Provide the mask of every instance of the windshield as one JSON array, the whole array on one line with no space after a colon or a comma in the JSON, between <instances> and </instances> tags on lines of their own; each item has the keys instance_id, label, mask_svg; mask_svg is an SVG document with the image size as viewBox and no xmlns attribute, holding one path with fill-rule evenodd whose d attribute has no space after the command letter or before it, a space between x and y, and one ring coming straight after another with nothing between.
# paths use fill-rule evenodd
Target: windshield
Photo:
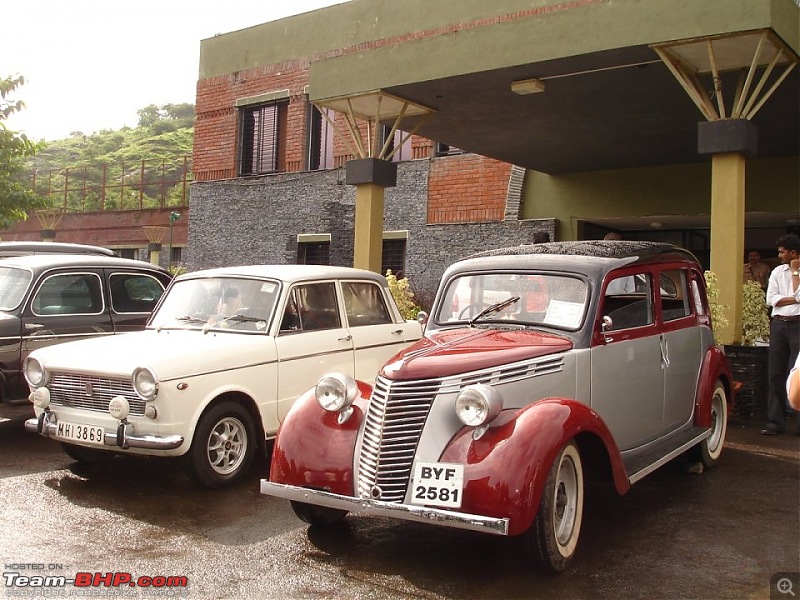
<instances>
[{"instance_id":1,"label":"windshield","mask_svg":"<svg viewBox=\"0 0 800 600\"><path fill-rule=\"evenodd\" d=\"M269 324L280 289L280 282L273 280L235 278L199 278L176 281L169 290L163 302L153 316L149 325L158 329L198 329L207 331L211 329L224 329L234 331L264 331Z\"/></svg>"},{"instance_id":2,"label":"windshield","mask_svg":"<svg viewBox=\"0 0 800 600\"><path fill-rule=\"evenodd\" d=\"M11 310L17 307L23 299L30 283L32 276L31 272L23 269L7 267L0 267L0 310L6 311Z\"/></svg>"},{"instance_id":3,"label":"windshield","mask_svg":"<svg viewBox=\"0 0 800 600\"><path fill-rule=\"evenodd\" d=\"M440 324L461 323L476 325L486 322L500 322L505 324L526 326L535 325L575 330L580 327L585 313L588 297L587 283L576 277L565 275L517 273L497 273L461 276L450 281L435 316L435 321Z\"/></svg>"}]
</instances>

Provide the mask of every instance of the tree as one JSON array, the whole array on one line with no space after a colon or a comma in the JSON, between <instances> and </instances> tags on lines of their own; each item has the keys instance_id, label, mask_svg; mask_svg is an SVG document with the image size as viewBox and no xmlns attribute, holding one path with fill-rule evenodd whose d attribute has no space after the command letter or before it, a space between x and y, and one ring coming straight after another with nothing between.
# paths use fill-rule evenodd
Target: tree
<instances>
[{"instance_id":1,"label":"tree","mask_svg":"<svg viewBox=\"0 0 800 600\"><path fill-rule=\"evenodd\" d=\"M45 201L23 185L25 169L24 159L34 155L38 146L28 139L25 134L9 130L5 121L8 117L24 108L24 103L20 100L12 100L11 97L18 88L24 84L24 78L18 75L0 80L0 228L6 228L15 221L26 219L28 211L45 206Z\"/></svg>"}]
</instances>

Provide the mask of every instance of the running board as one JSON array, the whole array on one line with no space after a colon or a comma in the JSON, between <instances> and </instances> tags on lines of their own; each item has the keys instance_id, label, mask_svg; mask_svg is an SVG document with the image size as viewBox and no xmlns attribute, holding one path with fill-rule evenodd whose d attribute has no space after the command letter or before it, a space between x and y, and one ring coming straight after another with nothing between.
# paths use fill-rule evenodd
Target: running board
<instances>
[{"instance_id":1,"label":"running board","mask_svg":"<svg viewBox=\"0 0 800 600\"><path fill-rule=\"evenodd\" d=\"M664 444L657 445L641 455L637 455L629 461L623 460L626 470L629 474L629 480L631 484L643 478L682 453L706 439L713 431L709 428L695 426Z\"/></svg>"}]
</instances>

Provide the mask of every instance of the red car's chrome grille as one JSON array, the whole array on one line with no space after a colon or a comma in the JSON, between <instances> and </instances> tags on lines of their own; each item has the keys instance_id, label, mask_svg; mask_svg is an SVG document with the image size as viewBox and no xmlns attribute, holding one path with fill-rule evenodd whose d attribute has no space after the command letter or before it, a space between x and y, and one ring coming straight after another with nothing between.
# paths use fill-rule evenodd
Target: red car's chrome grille
<instances>
[{"instance_id":1,"label":"red car's chrome grille","mask_svg":"<svg viewBox=\"0 0 800 600\"><path fill-rule=\"evenodd\" d=\"M65 373L52 373L49 387L51 404L103 412L107 412L109 401L116 396L123 395L129 402L131 415L144 415L145 402L135 394L130 378L122 379L114 379L85 375Z\"/></svg>"},{"instance_id":2,"label":"red car's chrome grille","mask_svg":"<svg viewBox=\"0 0 800 600\"><path fill-rule=\"evenodd\" d=\"M391 502L402 502L411 474L411 468L415 453L426 419L439 388L439 380L427 381L393 382L377 377L367 412L359 461L358 489L360 497L378 497L378 492L381 500Z\"/></svg>"},{"instance_id":3,"label":"red car's chrome grille","mask_svg":"<svg viewBox=\"0 0 800 600\"><path fill-rule=\"evenodd\" d=\"M390 502L402 502L411 477L411 471L416 451L426 420L437 395L456 393L468 385L479 383L498 385L513 383L562 371L564 367L564 354L556 354L519 362L446 377L439 379L408 381L392 381L379 376L376 380L367 410L358 459L358 496L379 499Z\"/></svg>"}]
</instances>

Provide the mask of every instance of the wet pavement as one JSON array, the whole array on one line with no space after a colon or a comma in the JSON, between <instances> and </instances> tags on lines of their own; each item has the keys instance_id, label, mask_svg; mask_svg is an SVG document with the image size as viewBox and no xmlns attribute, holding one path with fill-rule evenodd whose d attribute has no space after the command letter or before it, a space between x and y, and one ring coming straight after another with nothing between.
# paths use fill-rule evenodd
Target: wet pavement
<instances>
[{"instance_id":1,"label":"wet pavement","mask_svg":"<svg viewBox=\"0 0 800 600\"><path fill-rule=\"evenodd\" d=\"M686 464L676 460L633 486L629 493L621 497L604 488L588 489L586 512L577 557L568 571L556 577L537 573L525 562L516 539L352 515L339 526L321 531L310 529L295 517L287 501L260 495L257 486L267 467L264 460L247 480L231 489L210 491L193 486L176 461L122 457L97 465L79 465L64 455L57 443L23 431L22 422L32 411L25 407L0 409L0 556L4 563L2 595L9 597L57 596L294 599L424 599L769 598L794 598L800 590L800 436L759 436L761 421L731 421L724 455L718 468L699 474L686 473ZM78 574L129 574L133 577L182 576L188 587L105 587L45 587L30 586L33 576L74 578ZM9 572L31 577L26 587L9 585ZM784 579L782 593L774 587L779 579Z\"/></svg>"}]
</instances>

